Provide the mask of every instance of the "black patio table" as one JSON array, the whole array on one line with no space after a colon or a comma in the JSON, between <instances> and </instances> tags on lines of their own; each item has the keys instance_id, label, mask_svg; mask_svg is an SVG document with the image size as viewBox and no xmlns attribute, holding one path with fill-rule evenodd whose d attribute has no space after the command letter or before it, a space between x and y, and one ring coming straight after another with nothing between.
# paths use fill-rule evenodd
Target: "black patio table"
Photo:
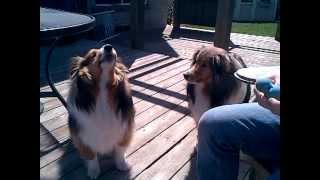
<instances>
[{"instance_id":1,"label":"black patio table","mask_svg":"<svg viewBox=\"0 0 320 180\"><path fill-rule=\"evenodd\" d=\"M51 79L49 68L50 62L50 58L54 49L56 45L59 40L65 37L74 35L86 32L94 28L95 24L95 18L92 16L64 11L60 10L45 8L40 7L40 39L43 40L50 40L50 39L54 40L49 49L46 55L45 62L46 77L49 85L52 90L66 108L65 100L60 96ZM42 102L40 100L40 115L43 111L44 107Z\"/></svg>"}]
</instances>

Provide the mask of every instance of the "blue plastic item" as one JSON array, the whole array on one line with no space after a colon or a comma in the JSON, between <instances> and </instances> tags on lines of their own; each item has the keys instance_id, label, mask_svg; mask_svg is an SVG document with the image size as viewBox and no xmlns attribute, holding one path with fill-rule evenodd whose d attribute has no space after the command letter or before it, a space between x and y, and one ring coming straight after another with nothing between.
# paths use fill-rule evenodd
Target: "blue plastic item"
<instances>
[{"instance_id":1,"label":"blue plastic item","mask_svg":"<svg viewBox=\"0 0 320 180\"><path fill-rule=\"evenodd\" d=\"M259 91L263 92L266 97L270 98L274 98L278 100L280 100L280 85L274 84L273 83L271 79L265 78L261 78L256 80L256 87Z\"/></svg>"}]
</instances>

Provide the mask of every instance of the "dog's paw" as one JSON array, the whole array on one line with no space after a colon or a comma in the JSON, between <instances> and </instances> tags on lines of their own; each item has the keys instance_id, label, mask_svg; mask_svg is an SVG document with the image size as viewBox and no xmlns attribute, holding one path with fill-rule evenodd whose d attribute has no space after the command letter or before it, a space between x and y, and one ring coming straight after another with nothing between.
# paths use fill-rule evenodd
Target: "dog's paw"
<instances>
[{"instance_id":1,"label":"dog's paw","mask_svg":"<svg viewBox=\"0 0 320 180\"><path fill-rule=\"evenodd\" d=\"M123 171L129 171L130 169L130 165L123 159L119 160L116 161L116 166L118 170Z\"/></svg>"},{"instance_id":2,"label":"dog's paw","mask_svg":"<svg viewBox=\"0 0 320 180\"><path fill-rule=\"evenodd\" d=\"M90 178L91 179L97 179L100 173L100 168L97 168L93 169L88 169L88 175Z\"/></svg>"},{"instance_id":3,"label":"dog's paw","mask_svg":"<svg viewBox=\"0 0 320 180\"><path fill-rule=\"evenodd\" d=\"M92 179L97 179L100 174L100 167L98 162L88 162L88 169L87 173L91 180Z\"/></svg>"}]
</instances>

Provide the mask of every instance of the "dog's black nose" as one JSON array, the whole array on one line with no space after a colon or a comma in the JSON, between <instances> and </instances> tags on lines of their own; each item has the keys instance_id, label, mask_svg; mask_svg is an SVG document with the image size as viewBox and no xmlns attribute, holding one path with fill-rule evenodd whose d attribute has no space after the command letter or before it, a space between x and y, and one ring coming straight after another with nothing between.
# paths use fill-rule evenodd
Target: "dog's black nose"
<instances>
[{"instance_id":1,"label":"dog's black nose","mask_svg":"<svg viewBox=\"0 0 320 180\"><path fill-rule=\"evenodd\" d=\"M104 46L104 51L109 52L111 52L113 47L111 46L113 45L107 44Z\"/></svg>"},{"instance_id":2,"label":"dog's black nose","mask_svg":"<svg viewBox=\"0 0 320 180\"><path fill-rule=\"evenodd\" d=\"M189 79L190 75L189 73L184 73L183 75L185 80Z\"/></svg>"}]
</instances>

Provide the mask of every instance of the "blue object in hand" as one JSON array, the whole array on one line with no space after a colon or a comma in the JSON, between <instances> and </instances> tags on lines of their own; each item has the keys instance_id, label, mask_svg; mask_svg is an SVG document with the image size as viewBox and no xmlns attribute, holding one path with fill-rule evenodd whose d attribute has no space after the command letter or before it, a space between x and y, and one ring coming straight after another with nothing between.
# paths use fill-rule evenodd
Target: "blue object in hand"
<instances>
[{"instance_id":1,"label":"blue object in hand","mask_svg":"<svg viewBox=\"0 0 320 180\"><path fill-rule=\"evenodd\" d=\"M276 84L273 84L272 80L267 78L261 78L256 80L256 87L259 91L263 92L266 97L270 98L274 98L278 100L280 100L280 86Z\"/></svg>"}]
</instances>

